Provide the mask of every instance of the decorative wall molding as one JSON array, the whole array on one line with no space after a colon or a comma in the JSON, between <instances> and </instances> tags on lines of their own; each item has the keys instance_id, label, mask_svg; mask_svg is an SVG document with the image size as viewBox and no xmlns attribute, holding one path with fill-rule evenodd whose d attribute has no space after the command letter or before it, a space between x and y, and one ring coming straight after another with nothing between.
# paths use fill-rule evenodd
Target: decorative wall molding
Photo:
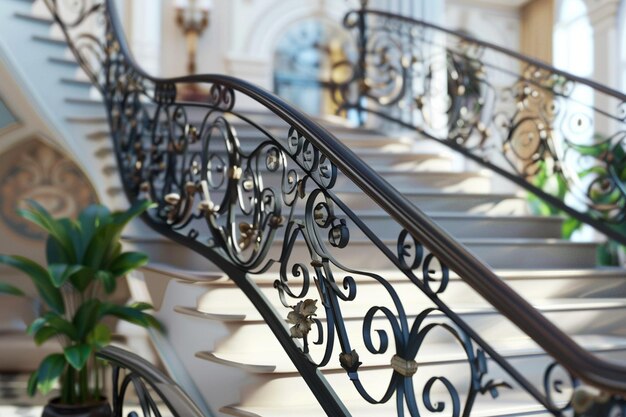
<instances>
[{"instance_id":1,"label":"decorative wall molding","mask_svg":"<svg viewBox=\"0 0 626 417\"><path fill-rule=\"evenodd\" d=\"M81 209L97 201L96 193L85 175L73 161L57 150L38 139L31 139L23 142L4 153L0 157L0 218L10 229L21 236L31 239L42 239L40 230L17 215L16 210L28 199L32 199L38 202L48 209L54 216L75 217Z\"/></svg>"}]
</instances>

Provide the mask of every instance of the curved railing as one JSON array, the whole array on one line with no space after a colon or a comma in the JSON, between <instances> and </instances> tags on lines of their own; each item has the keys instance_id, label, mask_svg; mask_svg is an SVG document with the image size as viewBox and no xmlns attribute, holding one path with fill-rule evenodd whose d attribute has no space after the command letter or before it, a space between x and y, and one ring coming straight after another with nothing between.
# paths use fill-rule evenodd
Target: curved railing
<instances>
[{"instance_id":1,"label":"curved railing","mask_svg":"<svg viewBox=\"0 0 626 417\"><path fill-rule=\"evenodd\" d=\"M438 141L528 190L557 210L571 217L566 235L584 222L621 244L626 243L626 95L590 80L570 74L502 47L430 23L377 10L362 9L347 14L344 25L354 32L360 56L356 62L341 62L335 74L343 78L334 80L334 96L343 110L354 109L394 125L419 131L424 136Z\"/></svg>"},{"instance_id":2,"label":"curved railing","mask_svg":"<svg viewBox=\"0 0 626 417\"><path fill-rule=\"evenodd\" d=\"M209 75L160 80L148 75L135 63L122 35L112 0L103 3L46 1L78 61L100 92L108 112L115 151L126 193L130 201L147 197L158 204L143 219L158 232L199 253L221 268L253 303L329 416L346 416L350 413L319 370L337 359L362 398L373 404L395 402L398 415L418 416L421 410L469 416L478 396L497 393L511 387L525 391L553 415L561 415L571 404L552 400L557 393L574 391L555 379L555 369L560 365L578 378L612 394L626 394L626 367L599 359L580 347L497 277L490 269L429 219L324 128L267 91L231 76ZM443 301L447 288L462 283L450 281L451 270L559 362L545 368L545 388L529 381ZM438 330L457 343L469 371L461 393L448 374L414 380L419 353ZM341 197L346 185L356 185L374 204L387 212L393 221L383 232L374 233L365 219L357 215ZM378 285L376 305L366 307L358 318L359 336L349 332L344 313L357 304L365 282ZM270 271L278 274L274 286L285 311L279 313L255 284L255 278ZM208 87L209 99L202 103L176 101L177 88L189 83ZM388 383L383 393L374 393L361 372L369 367L382 369L389 370ZM369 266L374 257L379 264L399 272L415 291L398 292L387 277ZM251 103L279 117L280 127L236 109L239 101ZM507 381L490 378L490 366L503 369ZM432 401L435 389L447 393L448 402ZM424 302L406 301L415 292Z\"/></svg>"},{"instance_id":3,"label":"curved railing","mask_svg":"<svg viewBox=\"0 0 626 417\"><path fill-rule=\"evenodd\" d=\"M203 415L188 396L184 393L176 383L156 369L152 364L135 354L113 346L109 346L98 352L97 357L109 363L112 369L112 379L111 383L113 416L118 417L126 416L137 417L141 415L135 411L128 412L128 406L134 406L140 410L143 417L170 415L174 417L203 417ZM128 401L129 397L137 400L137 404Z\"/></svg>"}]
</instances>

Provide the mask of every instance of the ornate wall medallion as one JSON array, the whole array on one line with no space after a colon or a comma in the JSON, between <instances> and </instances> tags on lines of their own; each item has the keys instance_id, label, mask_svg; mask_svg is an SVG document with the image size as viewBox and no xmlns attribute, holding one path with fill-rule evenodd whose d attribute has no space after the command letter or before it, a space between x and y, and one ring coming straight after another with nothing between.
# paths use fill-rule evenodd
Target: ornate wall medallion
<instances>
[{"instance_id":1,"label":"ornate wall medallion","mask_svg":"<svg viewBox=\"0 0 626 417\"><path fill-rule=\"evenodd\" d=\"M56 217L75 217L85 207L97 201L95 191L86 177L75 163L64 155L39 140L31 139L25 143L17 146L0 156L0 216L3 222L11 229L22 236L34 239L40 239L44 236L37 227L17 215L17 209L23 205L25 200L32 199L40 203Z\"/></svg>"}]
</instances>

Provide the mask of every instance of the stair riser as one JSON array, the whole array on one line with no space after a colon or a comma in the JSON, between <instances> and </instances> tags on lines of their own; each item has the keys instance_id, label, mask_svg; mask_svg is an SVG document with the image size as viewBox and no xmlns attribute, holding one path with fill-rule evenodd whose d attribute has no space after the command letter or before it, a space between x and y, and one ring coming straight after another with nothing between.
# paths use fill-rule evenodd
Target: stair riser
<instances>
[{"instance_id":1,"label":"stair riser","mask_svg":"<svg viewBox=\"0 0 626 417\"><path fill-rule=\"evenodd\" d=\"M614 278L574 279L534 279L522 280L518 279L505 281L511 288L526 298L535 302L539 305L547 305L550 299L566 298L590 298L599 299L615 297L626 297L626 280L622 277ZM198 307L206 312L233 311L232 305L250 306L248 302L236 286L222 285L208 288L199 301ZM358 280L356 301L342 303L344 317L363 316L364 310L353 315L353 308L346 310L346 306L351 306L361 303L366 306L377 304L391 305L388 293L381 285L365 278L352 275ZM450 306L461 305L488 306L485 300L462 281L452 280L440 298ZM427 298L416 285L406 278L401 281L392 281L393 287L409 314L414 314L416 306L423 306L429 304ZM275 306L278 311L282 311L283 307L278 300L276 289L269 285L264 285L259 288ZM295 293L300 291L298 278L290 277L291 288ZM319 299L319 295L313 290L305 297ZM341 283L344 275L339 275L334 278ZM438 283L432 283L432 288L436 291Z\"/></svg>"},{"instance_id":2,"label":"stair riser","mask_svg":"<svg viewBox=\"0 0 626 417\"><path fill-rule=\"evenodd\" d=\"M621 335L626 334L626 307L612 309L594 308L578 311L574 308L564 309L560 311L553 311L545 310L541 312L551 320L567 334L608 334ZM221 342L219 348L225 351L231 349L236 351L249 353L251 357L250 363L255 363L253 359L254 355L259 355L258 346L273 346L274 338L265 324L261 322L259 315L249 314L249 318L260 320L253 322L240 322L226 323L234 333L227 339ZM508 340L514 341L519 338L524 336L521 331L498 313L494 311L477 314L460 312L459 316L473 329L488 341L503 343ZM352 345L365 359L368 353L363 345L362 331L363 319L350 319L345 321L346 330L351 337ZM440 333L435 333L429 336L430 343L450 341L448 335ZM373 329L383 329L390 331L389 323L382 319L375 319ZM210 301L204 296L199 298L199 306L211 306ZM319 346L311 346L311 350L317 358L321 352ZM268 363L268 359L260 356L257 363L272 365L277 363ZM210 311L220 311L217 299L214 307L203 307ZM395 311L389 303L368 303L367 306L384 305ZM428 320L439 322L443 319L442 315L434 315ZM278 310L280 314L286 318L289 310L284 308ZM325 316L325 312L320 310L318 316L322 320ZM310 337L314 340L317 336L315 329ZM410 316L409 325L413 322L415 316ZM315 299L320 297L310 295ZM378 340L374 333L374 340ZM363 305L364 311L368 309Z\"/></svg>"}]
</instances>

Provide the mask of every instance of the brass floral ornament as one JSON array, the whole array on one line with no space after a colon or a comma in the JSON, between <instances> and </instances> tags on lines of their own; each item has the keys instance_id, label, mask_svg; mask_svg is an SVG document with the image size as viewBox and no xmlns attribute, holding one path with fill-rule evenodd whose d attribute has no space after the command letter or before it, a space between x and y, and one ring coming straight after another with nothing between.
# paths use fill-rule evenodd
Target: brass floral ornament
<instances>
[{"instance_id":1,"label":"brass floral ornament","mask_svg":"<svg viewBox=\"0 0 626 417\"><path fill-rule=\"evenodd\" d=\"M254 242L259 240L260 238L257 227L249 223L241 222L239 225L240 234L240 238L238 242L238 246L242 251L247 249Z\"/></svg>"},{"instance_id":2,"label":"brass floral ornament","mask_svg":"<svg viewBox=\"0 0 626 417\"><path fill-rule=\"evenodd\" d=\"M287 318L287 322L294 325L290 328L291 338L305 338L310 331L311 327L314 322L312 318L314 316L317 309L317 300L308 299L299 302L294 306L292 306L293 311L289 312Z\"/></svg>"}]
</instances>

